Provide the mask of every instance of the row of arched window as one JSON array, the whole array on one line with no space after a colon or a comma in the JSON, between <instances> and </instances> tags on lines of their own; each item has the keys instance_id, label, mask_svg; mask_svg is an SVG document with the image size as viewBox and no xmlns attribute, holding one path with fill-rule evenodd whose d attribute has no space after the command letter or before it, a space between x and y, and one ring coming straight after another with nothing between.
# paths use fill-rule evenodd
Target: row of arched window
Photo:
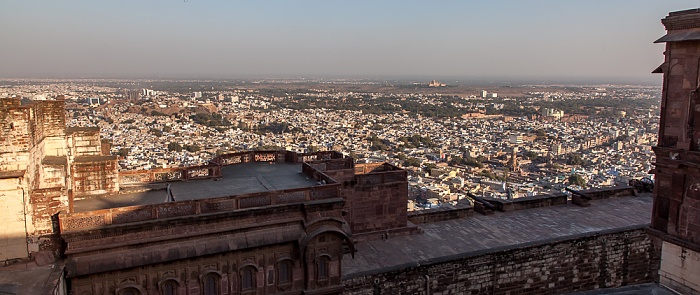
<instances>
[{"instance_id":1,"label":"row of arched window","mask_svg":"<svg viewBox=\"0 0 700 295\"><path fill-rule=\"evenodd\" d=\"M207 295L216 295L221 294L221 277L218 273L210 272L201 277L200 281L202 289L202 294ZM257 269L253 266L246 266L239 271L240 279L240 291L247 291L257 289L256 281ZM288 259L279 262L276 269L277 281L277 285L284 285L291 284L293 280L292 274L293 270L293 261ZM330 257L324 255L319 257L316 262L316 279L319 281L324 281L329 279L329 269ZM159 287L160 294L165 295L174 295L178 294L179 282L173 279L169 279L162 282ZM127 287L118 291L118 295L141 295L141 293L136 287Z\"/></svg>"}]
</instances>

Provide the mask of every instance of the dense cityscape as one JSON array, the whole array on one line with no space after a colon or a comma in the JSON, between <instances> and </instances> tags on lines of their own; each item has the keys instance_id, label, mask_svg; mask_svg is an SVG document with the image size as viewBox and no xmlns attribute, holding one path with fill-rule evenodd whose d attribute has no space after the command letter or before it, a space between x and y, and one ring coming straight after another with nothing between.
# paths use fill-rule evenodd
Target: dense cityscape
<instances>
[{"instance_id":1,"label":"dense cityscape","mask_svg":"<svg viewBox=\"0 0 700 295\"><path fill-rule=\"evenodd\" d=\"M656 141L660 87L619 85L546 85L470 86L434 81L296 80L221 81L35 80L3 80L0 89L0 97L21 97L24 102L62 98L66 100L69 127L100 127L102 140L111 144L111 153L119 156L120 171L202 165L216 155L245 150L286 150L300 152L335 150L353 157L358 162L388 162L409 170L409 210L428 208L466 198L466 193L499 198L512 198L564 191L565 187L590 188L627 184L629 180L647 177L654 159L651 149Z\"/></svg>"},{"instance_id":2,"label":"dense cityscape","mask_svg":"<svg viewBox=\"0 0 700 295\"><path fill-rule=\"evenodd\" d=\"M0 6L0 41L0 128L0 295L266 295L454 295L603 295L700 295L700 8L690 0L579 1L459 1L423 2L405 1L38 1L5 1Z\"/></svg>"}]
</instances>

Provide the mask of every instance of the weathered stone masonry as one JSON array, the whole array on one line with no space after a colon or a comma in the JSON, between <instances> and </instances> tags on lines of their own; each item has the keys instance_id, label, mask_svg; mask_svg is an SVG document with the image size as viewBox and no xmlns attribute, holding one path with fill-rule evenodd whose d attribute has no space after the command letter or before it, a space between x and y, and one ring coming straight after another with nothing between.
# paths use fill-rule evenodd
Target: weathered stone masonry
<instances>
[{"instance_id":1,"label":"weathered stone masonry","mask_svg":"<svg viewBox=\"0 0 700 295\"><path fill-rule=\"evenodd\" d=\"M664 62L653 73L663 73L663 85L658 146L654 147L656 158L653 219L650 232L663 241L660 275L660 283L682 294L700 294L700 224L700 59L700 9L672 12L661 21L668 32L655 43L665 43Z\"/></svg>"},{"instance_id":2,"label":"weathered stone masonry","mask_svg":"<svg viewBox=\"0 0 700 295\"><path fill-rule=\"evenodd\" d=\"M66 128L65 109L65 101L60 99L34 102L23 106L18 98L2 98L0 102L0 178L3 184L0 188L0 208L5 213L0 216L0 222L9 228L0 231L0 261L30 257L43 250L56 251L57 234L55 220L56 214L62 211L69 212L74 197L118 192L119 188L116 157L104 153L99 134L99 128Z\"/></svg>"},{"instance_id":3,"label":"weathered stone masonry","mask_svg":"<svg viewBox=\"0 0 700 295\"><path fill-rule=\"evenodd\" d=\"M367 294L553 294L653 282L659 267L659 246L652 241L642 226L626 229L587 235L577 236L498 249L460 254L453 257L447 257L440 261L430 261L401 266L393 269L378 269L371 272L346 275L344 279L345 289L343 294L356 295Z\"/></svg>"}]
</instances>

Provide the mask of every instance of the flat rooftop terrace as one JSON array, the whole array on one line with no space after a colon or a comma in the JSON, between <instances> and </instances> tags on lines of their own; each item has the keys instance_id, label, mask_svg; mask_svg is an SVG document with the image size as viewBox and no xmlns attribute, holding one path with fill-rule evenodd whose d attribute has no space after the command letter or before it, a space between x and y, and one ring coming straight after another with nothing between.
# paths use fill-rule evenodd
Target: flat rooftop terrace
<instances>
[{"instance_id":1,"label":"flat rooftop terrace","mask_svg":"<svg viewBox=\"0 0 700 295\"><path fill-rule=\"evenodd\" d=\"M513 247L617 229L648 225L651 217L653 199L651 194L645 194L637 197L632 196L604 199L592 201L590 207L581 207L571 204L537 208L511 212L496 212L492 215L484 215L476 214L470 217L432 223L421 224L422 234L395 237L387 240L377 240L360 242L355 245L357 251L354 258L349 255L343 256L342 267L343 279L395 270L450 260L461 255L465 257L492 249Z\"/></svg>"},{"instance_id":2,"label":"flat rooftop terrace","mask_svg":"<svg viewBox=\"0 0 700 295\"><path fill-rule=\"evenodd\" d=\"M172 192L176 201L195 200L263 192L317 186L317 182L301 173L302 169L302 164L280 163L255 162L231 165L222 167L222 179L207 179L170 182ZM166 196L166 183L154 183L141 186L141 191L136 190L131 193L124 193L85 198L74 202L74 212L81 212L138 205L146 205L164 203Z\"/></svg>"}]
</instances>

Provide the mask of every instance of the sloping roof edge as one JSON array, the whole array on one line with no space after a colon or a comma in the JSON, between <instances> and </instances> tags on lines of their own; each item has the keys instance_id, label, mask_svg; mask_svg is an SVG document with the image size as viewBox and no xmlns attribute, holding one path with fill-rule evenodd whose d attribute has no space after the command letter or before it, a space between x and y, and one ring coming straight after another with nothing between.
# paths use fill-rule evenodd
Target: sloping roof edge
<instances>
[{"instance_id":1,"label":"sloping roof edge","mask_svg":"<svg viewBox=\"0 0 700 295\"><path fill-rule=\"evenodd\" d=\"M696 41L700 40L700 31L689 31L685 32L682 32L670 33L663 36L655 41L653 42L656 43L676 42L687 41Z\"/></svg>"},{"instance_id":2,"label":"sloping roof edge","mask_svg":"<svg viewBox=\"0 0 700 295\"><path fill-rule=\"evenodd\" d=\"M667 64L668 63L664 62L656 68L650 73L654 74L658 73L662 73L664 72L664 68L666 68Z\"/></svg>"}]
</instances>

